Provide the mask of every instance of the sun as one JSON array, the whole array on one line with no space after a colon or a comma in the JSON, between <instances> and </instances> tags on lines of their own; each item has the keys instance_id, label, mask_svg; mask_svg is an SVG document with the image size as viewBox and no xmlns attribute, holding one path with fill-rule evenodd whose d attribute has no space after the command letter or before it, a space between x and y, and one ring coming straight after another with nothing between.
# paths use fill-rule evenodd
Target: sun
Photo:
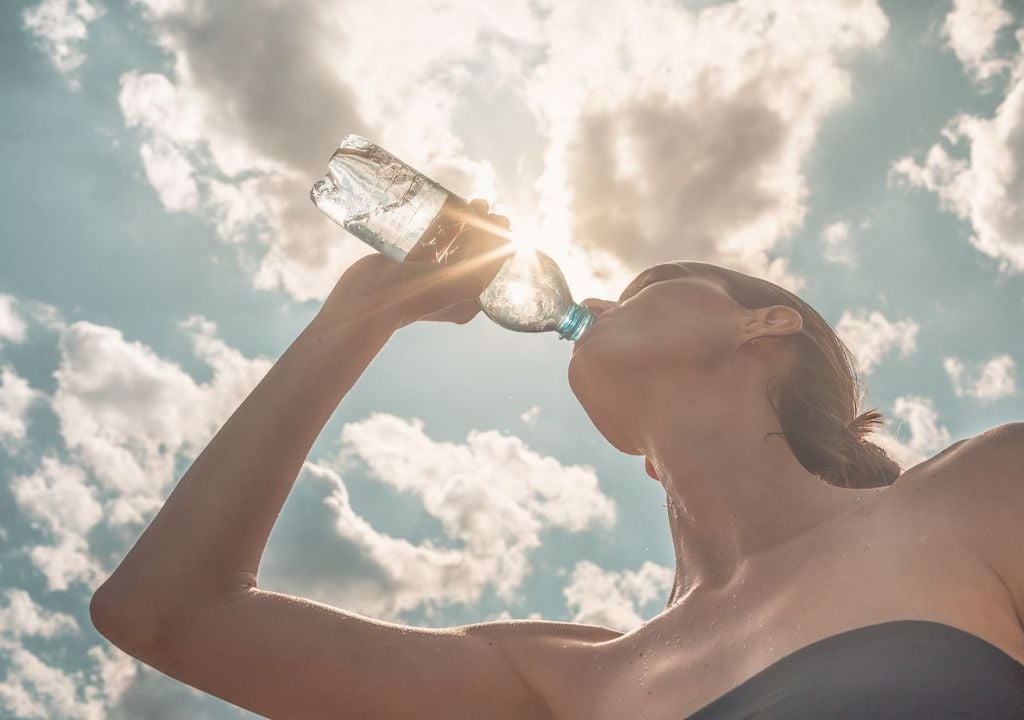
<instances>
[{"instance_id":1,"label":"sun","mask_svg":"<svg viewBox=\"0 0 1024 720\"><path fill-rule=\"evenodd\" d=\"M488 224L487 230L509 240L514 248L513 263L528 263L536 260L536 252L541 251L557 263L576 298L609 296L622 287L632 276L627 268L623 268L612 258L604 257L599 252L595 258L593 249L574 247L567 229L570 224L571 214L568 207L563 204L548 206L545 220L541 220L541 215L508 206L499 202L491 207L490 212L508 217L511 226L508 230ZM532 292L528 287L516 288L509 287L506 291L516 294L525 302Z\"/></svg>"},{"instance_id":2,"label":"sun","mask_svg":"<svg viewBox=\"0 0 1024 720\"><path fill-rule=\"evenodd\" d=\"M530 252L538 248L540 235L539 224L535 218L525 213L519 212L500 203L496 203L491 212L509 218L510 227L507 231L503 228L487 228L511 242L517 254Z\"/></svg>"}]
</instances>

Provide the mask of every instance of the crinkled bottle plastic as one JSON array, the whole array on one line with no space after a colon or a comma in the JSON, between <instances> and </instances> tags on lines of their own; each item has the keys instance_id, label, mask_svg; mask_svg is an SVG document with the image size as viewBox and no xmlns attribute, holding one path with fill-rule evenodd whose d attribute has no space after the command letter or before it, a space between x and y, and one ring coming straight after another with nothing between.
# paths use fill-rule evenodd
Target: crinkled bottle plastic
<instances>
[{"instance_id":1,"label":"crinkled bottle plastic","mask_svg":"<svg viewBox=\"0 0 1024 720\"><path fill-rule=\"evenodd\" d=\"M434 262L445 263L462 224L452 219L459 211L473 212L464 200L363 137L347 135L329 161L327 174L313 185L310 198L327 216L376 250L397 261L402 261L414 250L417 258L432 251ZM586 308L574 302L562 272L553 259L541 251L521 249L509 257L477 301L484 313L502 327L521 332L556 331L560 338L576 342L595 318Z\"/></svg>"}]
</instances>

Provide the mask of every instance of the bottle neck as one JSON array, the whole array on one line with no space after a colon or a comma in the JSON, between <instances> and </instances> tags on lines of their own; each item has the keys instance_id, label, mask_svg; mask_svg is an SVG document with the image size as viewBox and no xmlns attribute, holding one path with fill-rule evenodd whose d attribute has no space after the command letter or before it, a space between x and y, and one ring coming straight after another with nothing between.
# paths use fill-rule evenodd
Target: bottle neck
<instances>
[{"instance_id":1,"label":"bottle neck","mask_svg":"<svg viewBox=\"0 0 1024 720\"><path fill-rule=\"evenodd\" d=\"M576 342L588 326L594 322L594 315L584 307L574 302L569 308L556 329L560 339L565 339L572 342Z\"/></svg>"}]
</instances>

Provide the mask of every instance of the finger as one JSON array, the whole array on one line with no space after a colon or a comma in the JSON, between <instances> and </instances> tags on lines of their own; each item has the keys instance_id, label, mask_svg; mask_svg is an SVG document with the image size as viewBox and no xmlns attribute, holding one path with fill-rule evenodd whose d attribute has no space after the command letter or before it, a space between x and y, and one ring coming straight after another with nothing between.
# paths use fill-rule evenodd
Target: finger
<instances>
[{"instance_id":1,"label":"finger","mask_svg":"<svg viewBox=\"0 0 1024 720\"><path fill-rule=\"evenodd\" d=\"M471 299L460 301L428 314L420 318L420 321L449 322L459 324L464 324L472 320L480 310L480 306L475 297Z\"/></svg>"},{"instance_id":2,"label":"finger","mask_svg":"<svg viewBox=\"0 0 1024 720\"><path fill-rule=\"evenodd\" d=\"M480 306L476 298L471 298L454 304L444 309L441 313L437 313L437 320L459 324L465 324L472 320L480 311Z\"/></svg>"},{"instance_id":3,"label":"finger","mask_svg":"<svg viewBox=\"0 0 1024 720\"><path fill-rule=\"evenodd\" d=\"M506 229L510 229L510 222L508 217L503 215L497 214L488 214L487 217L490 221L500 225Z\"/></svg>"},{"instance_id":4,"label":"finger","mask_svg":"<svg viewBox=\"0 0 1024 720\"><path fill-rule=\"evenodd\" d=\"M469 201L470 207L476 212L481 215L485 215L489 208L489 203L484 199L477 198Z\"/></svg>"},{"instance_id":5,"label":"finger","mask_svg":"<svg viewBox=\"0 0 1024 720\"><path fill-rule=\"evenodd\" d=\"M463 227L458 237L464 241L466 239L461 237L462 233L466 233L468 238L470 236L490 235L502 238L506 241L510 240L509 235L510 221L507 216L495 214L484 214L475 218L469 218Z\"/></svg>"},{"instance_id":6,"label":"finger","mask_svg":"<svg viewBox=\"0 0 1024 720\"><path fill-rule=\"evenodd\" d=\"M465 324L472 320L480 311L481 307L476 298L472 298L456 305L454 316L448 321L460 324Z\"/></svg>"}]
</instances>

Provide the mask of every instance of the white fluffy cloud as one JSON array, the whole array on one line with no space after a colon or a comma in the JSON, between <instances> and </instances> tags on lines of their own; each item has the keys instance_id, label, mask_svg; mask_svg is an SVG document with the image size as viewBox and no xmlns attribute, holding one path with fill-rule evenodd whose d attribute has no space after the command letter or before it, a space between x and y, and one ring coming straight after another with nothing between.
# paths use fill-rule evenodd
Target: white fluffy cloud
<instances>
[{"instance_id":1,"label":"white fluffy cloud","mask_svg":"<svg viewBox=\"0 0 1024 720\"><path fill-rule=\"evenodd\" d=\"M528 99L549 141L539 188L558 215L553 225L567 228L575 241L595 251L608 251L631 267L682 257L717 262L760 275L799 291L802 281L789 275L784 258L769 258L776 243L800 227L806 212L807 187L800 167L825 116L850 98L850 76L841 66L851 53L876 46L888 31L888 21L876 2L819 3L742 0L691 12L678 3L623 1L603 4L599 14L586 2L551 3L543 25L546 58L528 77Z\"/></svg>"},{"instance_id":2,"label":"white fluffy cloud","mask_svg":"<svg viewBox=\"0 0 1024 720\"><path fill-rule=\"evenodd\" d=\"M79 630L79 625L73 617L64 613L49 611L36 604L25 590L18 588L10 588L4 591L6 598L6 607L0 607L0 643L6 645L12 641L24 636L50 638L65 632L75 632Z\"/></svg>"},{"instance_id":3,"label":"white fluffy cloud","mask_svg":"<svg viewBox=\"0 0 1024 720\"><path fill-rule=\"evenodd\" d=\"M509 610L505 609L486 619L486 621L506 621L516 619L538 620L542 620L544 619L540 613L535 612L531 613L530 612L526 618L519 618L514 616Z\"/></svg>"},{"instance_id":4,"label":"white fluffy cloud","mask_svg":"<svg viewBox=\"0 0 1024 720\"><path fill-rule=\"evenodd\" d=\"M37 655L19 645L8 649L8 672L0 686L0 700L17 718L26 720L74 717L86 720L101 720L104 716L103 702L99 700L81 702L78 697L78 688L74 677L57 666L46 663Z\"/></svg>"},{"instance_id":5,"label":"white fluffy cloud","mask_svg":"<svg viewBox=\"0 0 1024 720\"><path fill-rule=\"evenodd\" d=\"M845 265L852 268L856 267L857 262L855 254L850 244L850 233L851 229L849 223L845 221L838 221L825 227L822 233L821 238L824 245L824 258L827 262Z\"/></svg>"},{"instance_id":6,"label":"white fluffy cloud","mask_svg":"<svg viewBox=\"0 0 1024 720\"><path fill-rule=\"evenodd\" d=\"M908 357L916 348L916 340L920 325L910 319L891 321L878 311L844 311L835 328L836 332L857 358L861 371L865 374L870 374L886 355L897 349L902 357Z\"/></svg>"},{"instance_id":7,"label":"white fluffy cloud","mask_svg":"<svg viewBox=\"0 0 1024 720\"><path fill-rule=\"evenodd\" d=\"M77 582L94 589L105 575L90 552L86 535L101 522L111 527L143 523L162 504L166 486L174 480L176 458L198 454L211 436L271 367L268 359L248 359L216 337L216 325L195 315L179 325L191 338L195 353L212 369L212 379L198 384L174 362L160 357L147 346L126 339L117 329L81 321L62 327L59 338L60 358L52 404L72 465L47 455L35 471L13 479L10 486L21 510L47 538L26 552L54 590L65 590ZM530 569L529 556L540 544L540 533L554 528L574 533L614 524L615 506L599 489L592 467L562 466L557 460L534 453L518 439L493 432L472 432L464 445L436 442L425 436L422 422L377 414L344 426L339 463L364 462L373 478L399 492L416 495L456 547L442 547L427 541L417 545L378 531L352 509L341 476L325 465L307 462L306 473L327 483L330 495L326 502L337 518L338 535L353 543L385 580L374 592L362 594L364 612L389 617L420 606L474 602L487 587L510 602Z\"/></svg>"},{"instance_id":8,"label":"white fluffy cloud","mask_svg":"<svg viewBox=\"0 0 1024 720\"><path fill-rule=\"evenodd\" d=\"M101 522L110 527L143 523L162 503L167 485L174 480L176 458L198 454L216 430L271 367L267 359L248 359L216 337L215 324L196 315L179 325L191 338L195 352L212 370L212 379L198 384L176 364L158 356L148 346L128 340L116 329L80 321L63 327L59 335L60 358L52 404L71 463L45 456L36 471L14 478L10 485L21 510L47 537L27 553L53 590L65 590L77 582L94 589L106 572L89 552L88 533ZM455 547L438 546L429 541L417 545L378 531L352 509L341 476L323 464L308 463L306 473L328 484L339 535L353 543L386 581L369 596L362 610L389 617L420 606L474 602L487 587L509 602L530 570L529 556L540 544L540 533L554 528L573 533L614 524L615 506L600 490L592 468L569 466L531 451L521 440L494 432L471 432L464 444L435 442L424 433L422 422L378 414L343 427L340 465L363 461L373 478L398 492L415 495Z\"/></svg>"},{"instance_id":9,"label":"white fluffy cloud","mask_svg":"<svg viewBox=\"0 0 1024 720\"><path fill-rule=\"evenodd\" d=\"M343 268L370 250L321 217L306 197L336 142L347 132L361 132L459 192L493 198L498 184L517 209L518 229L540 233L543 249L561 263L580 296L612 293L642 265L682 257L719 262L799 290L803 283L772 250L802 225L808 191L801 167L826 116L850 99L849 57L881 43L889 24L876 0L835 3L744 0L698 10L652 0L617 0L597 12L583 1L495 6L451 0L421 6L390 0L370 4L349 2L257 3L244 14L215 3L140 1L155 39L173 58L173 72L122 77L121 107L127 124L138 128L145 172L167 209L207 213L225 239L235 242L254 234L263 245L253 283L260 288L282 288L300 300L325 297Z\"/></svg>"},{"instance_id":10,"label":"white fluffy cloud","mask_svg":"<svg viewBox=\"0 0 1024 720\"><path fill-rule=\"evenodd\" d=\"M216 326L210 321L194 316L179 325L190 335L197 355L214 370L209 383L197 383L175 363L163 359L141 343L126 340L118 330L81 321L68 326L60 337L61 363L55 374L58 385L52 400L65 444L98 481L110 523L140 523L162 503L163 488L174 480L174 461L178 453L197 454L247 394L269 370L270 360L246 358L215 337Z\"/></svg>"},{"instance_id":11,"label":"white fluffy cloud","mask_svg":"<svg viewBox=\"0 0 1024 720\"><path fill-rule=\"evenodd\" d=\"M535 405L520 414L519 419L525 424L532 427L536 424L536 421L541 411L541 406Z\"/></svg>"},{"instance_id":12,"label":"white fluffy cloud","mask_svg":"<svg viewBox=\"0 0 1024 720\"><path fill-rule=\"evenodd\" d=\"M2 366L0 370L0 442L12 452L16 451L19 443L25 439L27 431L26 415L29 408L41 394L35 390L9 366Z\"/></svg>"},{"instance_id":13,"label":"white fluffy cloud","mask_svg":"<svg viewBox=\"0 0 1024 720\"><path fill-rule=\"evenodd\" d=\"M521 440L494 432L471 432L464 443L436 442L425 435L422 422L377 414L343 427L338 464L365 463L371 477L395 491L414 495L441 525L443 538L416 543L379 531L353 509L340 474L326 465L307 462L304 474L325 485L323 504L332 513L337 536L353 544L371 573L346 577L344 583L354 602L344 605L377 617L398 618L404 610L425 609L428 617L441 605L476 602L487 589L511 603L530 569L530 558L545 531L581 532L614 525L616 507L601 491L592 467L567 466L530 450ZM210 381L198 384L178 366L112 328L85 322L58 324L60 359L52 402L70 462L46 454L35 471L12 478L9 484L18 509L44 538L35 545L24 543L24 550L53 591L66 591L79 584L93 591L109 572L90 551L89 538L93 530L143 522L161 505L178 456L198 453L218 427L271 366L268 360L246 358L217 338L214 323L195 315L179 325L191 338L195 353L213 370ZM96 665L88 679L64 672L45 657L12 640L6 647L10 672L0 688L0 701L19 717L102 717L136 675L133 661L98 647L87 651ZM25 632L51 632L20 594L0 618L0 629L15 622Z\"/></svg>"},{"instance_id":14,"label":"white fluffy cloud","mask_svg":"<svg viewBox=\"0 0 1024 720\"><path fill-rule=\"evenodd\" d=\"M965 364L957 357L948 357L944 359L943 366L950 378L957 396L968 396L983 401L994 401L1017 393L1015 361L1008 353L992 358L980 368L974 380L968 380Z\"/></svg>"},{"instance_id":15,"label":"white fluffy cloud","mask_svg":"<svg viewBox=\"0 0 1024 720\"><path fill-rule=\"evenodd\" d=\"M174 59L173 74L123 75L120 101L127 125L140 128L141 151L147 176L168 210L188 210L208 214L223 239L232 243L255 237L262 246L253 281L258 288L282 288L300 300L325 297L346 265L371 251L325 219L308 201L309 186L324 172L328 156L346 132L369 132L366 117L372 118L373 135L397 152L426 160L423 168L442 180L493 177L489 165L467 161L450 127L450 113L466 74L449 76L443 66L473 48L475 14L437 5L418 10L406 4L289 3L261 2L241 14L227 5L185 1L172 3L141 1L156 40ZM459 28L459 32L422 32L435 24ZM491 182L472 182L491 193ZM410 15L423 14L418 23Z\"/></svg>"},{"instance_id":16,"label":"white fluffy cloud","mask_svg":"<svg viewBox=\"0 0 1024 720\"><path fill-rule=\"evenodd\" d=\"M543 530L554 529L576 532L614 525L615 504L599 489L596 476L590 467L564 466L555 459L532 452L520 439L491 431L471 431L464 444L438 442L425 435L422 421L375 413L364 420L347 424L342 431L341 466L350 466L357 459L365 464L374 479L398 492L412 495L421 501L425 511L439 521L444 535L458 547L439 547L429 540L419 545L379 532L353 510L342 477L325 465L306 462L305 470L333 488L327 502L337 515L336 532L354 544L385 573L388 586L371 598L365 611L388 618L423 604L474 603L489 586L503 599L511 602L530 569L529 556L540 544Z\"/></svg>"},{"instance_id":17,"label":"white fluffy cloud","mask_svg":"<svg viewBox=\"0 0 1024 720\"><path fill-rule=\"evenodd\" d=\"M910 156L902 157L892 165L889 181L923 188L937 195L944 209L971 223L974 233L969 241L977 250L998 261L999 272L1006 274L1024 274L1024 51L1016 59L1005 97L990 119L962 113L952 119L942 131L943 140L929 148L922 163ZM1024 48L1024 28L1016 33L1017 43Z\"/></svg>"},{"instance_id":18,"label":"white fluffy cloud","mask_svg":"<svg viewBox=\"0 0 1024 720\"><path fill-rule=\"evenodd\" d=\"M38 44L59 71L67 76L72 87L77 87L77 81L72 74L82 63L85 58L81 48L88 35L88 26L102 16L106 10L100 5L91 3L87 0L44 0L40 4L23 10L22 17L25 28L32 34Z\"/></svg>"},{"instance_id":19,"label":"white fluffy cloud","mask_svg":"<svg viewBox=\"0 0 1024 720\"><path fill-rule=\"evenodd\" d=\"M674 574L672 569L646 560L638 570L617 572L605 570L590 561L580 561L574 568L570 582L563 590L569 610L574 613L573 622L597 625L628 632L643 623L645 618L640 614L644 607L653 601L662 599L662 595L671 589Z\"/></svg>"},{"instance_id":20,"label":"white fluffy cloud","mask_svg":"<svg viewBox=\"0 0 1024 720\"><path fill-rule=\"evenodd\" d=\"M952 10L946 17L943 27L943 33L952 49L973 80L982 83L997 74L1009 69L1012 65L1007 59L996 57L996 45L1000 31L1013 23L1013 17L1006 11L1001 0L954 0Z\"/></svg>"},{"instance_id":21,"label":"white fluffy cloud","mask_svg":"<svg viewBox=\"0 0 1024 720\"><path fill-rule=\"evenodd\" d=\"M102 690L102 694L106 697L106 705L108 709L116 704L137 675L140 668L139 663L132 657L109 645L92 647L86 652L96 665L97 683Z\"/></svg>"},{"instance_id":22,"label":"white fluffy cloud","mask_svg":"<svg viewBox=\"0 0 1024 720\"><path fill-rule=\"evenodd\" d=\"M0 293L0 346L5 340L14 343L20 343L24 341L26 334L26 325L24 321L15 310L15 297Z\"/></svg>"},{"instance_id":23,"label":"white fluffy cloud","mask_svg":"<svg viewBox=\"0 0 1024 720\"><path fill-rule=\"evenodd\" d=\"M938 415L931 398L910 395L898 397L892 407L891 415L909 427L910 437L907 441L900 440L897 433L877 428L865 438L885 449L894 460L905 470L921 462L950 444L950 432L939 423Z\"/></svg>"},{"instance_id":24,"label":"white fluffy cloud","mask_svg":"<svg viewBox=\"0 0 1024 720\"><path fill-rule=\"evenodd\" d=\"M10 483L12 493L21 511L49 536L51 543L36 545L28 549L28 556L47 580L47 588L52 591L67 590L71 582L81 582L91 589L95 589L103 580L104 572L89 552L86 534L103 518L103 510L83 470L77 466L65 464L51 457L44 457L40 469L32 474L16 477Z\"/></svg>"},{"instance_id":25,"label":"white fluffy cloud","mask_svg":"<svg viewBox=\"0 0 1024 720\"><path fill-rule=\"evenodd\" d=\"M136 661L125 654L94 646L87 652L97 665L87 675L81 672L70 673L44 660L42 651L33 652L22 642L26 637L35 640L52 640L81 631L78 622L70 615L42 607L23 589L10 588L5 591L6 605L0 608L0 649L7 661L6 674L0 682L0 708L6 711L5 716L34 720L49 720L53 718L74 718L82 720L103 720L108 717L108 707L118 699L135 671Z\"/></svg>"}]
</instances>

